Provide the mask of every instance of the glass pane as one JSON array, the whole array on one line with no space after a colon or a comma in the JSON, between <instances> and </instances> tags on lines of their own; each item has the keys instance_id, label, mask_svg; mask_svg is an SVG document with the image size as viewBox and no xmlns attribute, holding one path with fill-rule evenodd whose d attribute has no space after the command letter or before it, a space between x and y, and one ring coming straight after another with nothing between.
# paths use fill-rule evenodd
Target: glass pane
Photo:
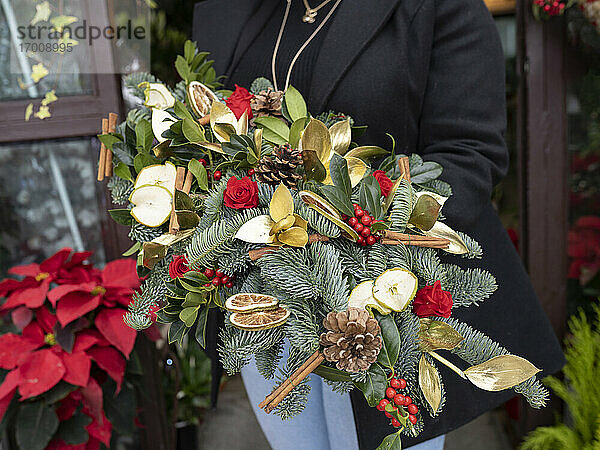
<instances>
[{"instance_id":1,"label":"glass pane","mask_svg":"<svg viewBox=\"0 0 600 450\"><path fill-rule=\"evenodd\" d=\"M93 94L92 79L91 72L87 66L92 61L75 58L75 54L66 52L62 55L53 52L43 53L44 60L38 61L32 58L25 58L25 63L30 66L43 62L51 73L37 84L37 93L28 90L23 84L22 68L15 53L15 45L20 47L19 31L14 30L21 24L28 24L35 15L37 0L8 0L8 11L0 5L0 101L13 100L40 97L50 90L55 89L58 96L83 95ZM65 0L62 6L66 14L84 18L84 12L81 7L82 2ZM9 17L13 17L15 21L8 21Z\"/></svg>"},{"instance_id":2,"label":"glass pane","mask_svg":"<svg viewBox=\"0 0 600 450\"><path fill-rule=\"evenodd\" d=\"M516 71L516 23L514 15L494 17L501 38L505 56L506 76L507 127L505 138L510 157L510 166L508 175L494 191L494 201L502 221L513 241L518 249L518 232L520 220L520 207L518 187L518 151L516 143L517 103L517 88L518 90Z\"/></svg>"},{"instance_id":3,"label":"glass pane","mask_svg":"<svg viewBox=\"0 0 600 450\"><path fill-rule=\"evenodd\" d=\"M38 143L0 146L0 256L0 276L12 265L33 262L39 262L64 247L76 248L80 245L86 250L95 251L94 262L104 262L104 253L100 227L100 213L96 195L95 175L93 168L91 144L89 139L71 141L54 141Z\"/></svg>"},{"instance_id":4,"label":"glass pane","mask_svg":"<svg viewBox=\"0 0 600 450\"><path fill-rule=\"evenodd\" d=\"M569 262L568 275L568 304L569 314L574 314L579 306L589 311L600 295L600 76L590 73L575 78L568 87L567 102L568 124L568 145L570 164L570 174L569 178L570 198L568 249Z\"/></svg>"}]
</instances>

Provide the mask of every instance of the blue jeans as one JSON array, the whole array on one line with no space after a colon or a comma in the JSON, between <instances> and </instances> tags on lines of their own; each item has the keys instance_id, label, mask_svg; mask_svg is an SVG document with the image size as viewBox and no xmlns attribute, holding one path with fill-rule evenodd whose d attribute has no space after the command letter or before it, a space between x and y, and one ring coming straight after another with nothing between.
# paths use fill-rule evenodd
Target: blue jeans
<instances>
[{"instance_id":1,"label":"blue jeans","mask_svg":"<svg viewBox=\"0 0 600 450\"><path fill-rule=\"evenodd\" d=\"M271 414L267 414L257 406L271 391L274 384L274 380L265 380L258 372L253 361L242 370L242 377L253 409L259 423L267 439L273 450L351 450L358 449L358 442L350 396L336 393L319 377L313 374L309 375L309 382L311 389L309 400L304 411L299 415L290 420L284 421L278 416ZM444 444L444 435L411 447L412 450L443 450ZM286 353L282 361L287 359Z\"/></svg>"}]
</instances>

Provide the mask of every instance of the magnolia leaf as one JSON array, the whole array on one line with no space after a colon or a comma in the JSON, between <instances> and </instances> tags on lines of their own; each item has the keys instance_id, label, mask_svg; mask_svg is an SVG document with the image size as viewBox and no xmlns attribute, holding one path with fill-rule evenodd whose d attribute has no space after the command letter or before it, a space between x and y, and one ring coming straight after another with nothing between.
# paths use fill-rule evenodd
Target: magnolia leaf
<instances>
[{"instance_id":1,"label":"magnolia leaf","mask_svg":"<svg viewBox=\"0 0 600 450\"><path fill-rule=\"evenodd\" d=\"M484 390L491 391L499 391L511 388L531 378L541 370L537 368L527 360L521 357L513 355L499 355L481 364L470 367L463 372L471 382L478 387Z\"/></svg>"},{"instance_id":2,"label":"magnolia leaf","mask_svg":"<svg viewBox=\"0 0 600 450\"><path fill-rule=\"evenodd\" d=\"M260 215L246 222L237 232L234 237L245 242L261 244L266 244L269 242L270 230L274 223L270 216L266 215Z\"/></svg>"},{"instance_id":3,"label":"magnolia leaf","mask_svg":"<svg viewBox=\"0 0 600 450\"><path fill-rule=\"evenodd\" d=\"M176 211L177 221L179 225L180 229L193 229L198 226L200 219L196 213L192 211Z\"/></svg>"},{"instance_id":4,"label":"magnolia leaf","mask_svg":"<svg viewBox=\"0 0 600 450\"><path fill-rule=\"evenodd\" d=\"M141 254L143 263L144 266L152 270L158 262L166 257L168 247L159 243L153 242L147 242L143 244L143 250Z\"/></svg>"},{"instance_id":5,"label":"magnolia leaf","mask_svg":"<svg viewBox=\"0 0 600 450\"><path fill-rule=\"evenodd\" d=\"M420 191L415 194L417 198L419 198L424 195L429 196L435 199L440 206L443 207L445 203L448 199L449 198L430 191Z\"/></svg>"},{"instance_id":6,"label":"magnolia leaf","mask_svg":"<svg viewBox=\"0 0 600 450\"><path fill-rule=\"evenodd\" d=\"M300 140L299 147L302 150L315 150L320 161L324 164L330 160L332 156L332 145L330 133L326 126L320 121L316 119L311 119L304 131Z\"/></svg>"},{"instance_id":7,"label":"magnolia leaf","mask_svg":"<svg viewBox=\"0 0 600 450\"><path fill-rule=\"evenodd\" d=\"M292 227L280 233L277 237L279 241L283 244L295 247L304 247L308 242L308 234L306 230L300 227Z\"/></svg>"},{"instance_id":8,"label":"magnolia leaf","mask_svg":"<svg viewBox=\"0 0 600 450\"><path fill-rule=\"evenodd\" d=\"M289 139L290 131L286 124L282 120L272 117L258 117L254 119L255 123L258 127L263 129L263 137L264 139L277 145L281 145L287 143Z\"/></svg>"},{"instance_id":9,"label":"magnolia leaf","mask_svg":"<svg viewBox=\"0 0 600 450\"><path fill-rule=\"evenodd\" d=\"M421 349L425 352L429 352L441 349L446 350L451 350L455 348L463 341L463 337L450 325L444 322L428 319L430 318L420 318L420 330L419 334Z\"/></svg>"},{"instance_id":10,"label":"magnolia leaf","mask_svg":"<svg viewBox=\"0 0 600 450\"><path fill-rule=\"evenodd\" d=\"M396 432L385 437L382 442L376 450L402 450L401 436L400 432Z\"/></svg>"},{"instance_id":11,"label":"magnolia leaf","mask_svg":"<svg viewBox=\"0 0 600 450\"><path fill-rule=\"evenodd\" d=\"M359 158L363 160L368 160L379 157L383 156L389 153L389 151L377 146L360 146L353 149L346 153L345 157L354 157Z\"/></svg>"},{"instance_id":12,"label":"magnolia leaf","mask_svg":"<svg viewBox=\"0 0 600 450\"><path fill-rule=\"evenodd\" d=\"M303 150L302 153L303 163L305 171L307 181L312 180L319 182L323 182L327 176L327 172L325 168L319 159L316 151L312 150Z\"/></svg>"},{"instance_id":13,"label":"magnolia leaf","mask_svg":"<svg viewBox=\"0 0 600 450\"><path fill-rule=\"evenodd\" d=\"M434 226L438 219L441 206L435 198L429 195L419 195L408 222L424 231L428 231Z\"/></svg>"},{"instance_id":14,"label":"magnolia leaf","mask_svg":"<svg viewBox=\"0 0 600 450\"><path fill-rule=\"evenodd\" d=\"M350 124L350 119L346 119L346 120L338 122L331 126L329 130L333 150L337 153L343 156L346 154L350 145L352 136Z\"/></svg>"},{"instance_id":15,"label":"magnolia leaf","mask_svg":"<svg viewBox=\"0 0 600 450\"><path fill-rule=\"evenodd\" d=\"M284 100L287 111L293 123L294 122L302 118L304 118L308 115L307 108L305 101L300 92L292 86L289 86L286 91L284 95Z\"/></svg>"},{"instance_id":16,"label":"magnolia leaf","mask_svg":"<svg viewBox=\"0 0 600 450\"><path fill-rule=\"evenodd\" d=\"M253 142L256 149L256 157L258 161L261 157L261 153L263 138L263 129L259 128L256 128L253 135Z\"/></svg>"},{"instance_id":17,"label":"magnolia leaf","mask_svg":"<svg viewBox=\"0 0 600 450\"><path fill-rule=\"evenodd\" d=\"M423 353L419 362L419 385L423 393L426 400L432 409L435 414L440 407L442 395L440 376L435 366L428 361Z\"/></svg>"},{"instance_id":18,"label":"magnolia leaf","mask_svg":"<svg viewBox=\"0 0 600 450\"><path fill-rule=\"evenodd\" d=\"M196 230L184 230L178 232L174 234L170 233L166 233L154 239L152 242L163 245L169 247L191 236Z\"/></svg>"},{"instance_id":19,"label":"magnolia leaf","mask_svg":"<svg viewBox=\"0 0 600 450\"><path fill-rule=\"evenodd\" d=\"M400 335L396 324L392 315L382 315L374 312L375 317L379 323L381 330L381 335L383 339L383 345L379 354L377 361L384 366L389 368L393 368L397 361L399 355L400 345Z\"/></svg>"},{"instance_id":20,"label":"magnolia leaf","mask_svg":"<svg viewBox=\"0 0 600 450\"><path fill-rule=\"evenodd\" d=\"M295 219L294 215L290 214L273 225L270 232L270 236L281 232L292 227L295 223Z\"/></svg>"},{"instance_id":21,"label":"magnolia leaf","mask_svg":"<svg viewBox=\"0 0 600 450\"><path fill-rule=\"evenodd\" d=\"M291 193L285 185L280 184L275 191L271 200L269 210L271 219L275 222L279 222L281 220L294 213L294 205Z\"/></svg>"},{"instance_id":22,"label":"magnolia leaf","mask_svg":"<svg viewBox=\"0 0 600 450\"><path fill-rule=\"evenodd\" d=\"M427 236L441 238L449 240L450 242L449 248L443 250L449 253L456 254L463 254L468 253L468 249L466 245L462 239L457 233L444 223L437 221L431 229L423 232Z\"/></svg>"}]
</instances>

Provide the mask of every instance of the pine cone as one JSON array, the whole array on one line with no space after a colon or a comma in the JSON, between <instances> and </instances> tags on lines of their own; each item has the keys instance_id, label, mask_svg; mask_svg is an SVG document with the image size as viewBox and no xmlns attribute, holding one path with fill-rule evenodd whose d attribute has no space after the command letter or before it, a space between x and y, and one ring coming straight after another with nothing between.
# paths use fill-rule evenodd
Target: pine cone
<instances>
[{"instance_id":1,"label":"pine cone","mask_svg":"<svg viewBox=\"0 0 600 450\"><path fill-rule=\"evenodd\" d=\"M355 373L368 370L372 363L376 361L383 344L380 334L380 327L376 319L371 318L367 310L351 307L346 312L330 312L322 322L328 331L320 335L320 342L325 348L323 353L328 362L336 362L337 369Z\"/></svg>"},{"instance_id":2,"label":"pine cone","mask_svg":"<svg viewBox=\"0 0 600 450\"><path fill-rule=\"evenodd\" d=\"M295 188L298 181L302 179L302 175L297 172L297 168L302 164L302 157L300 152L292 148L288 143L279 147L272 154L262 158L255 169L255 174L258 181L263 183L276 185L282 183L289 188Z\"/></svg>"},{"instance_id":3,"label":"pine cone","mask_svg":"<svg viewBox=\"0 0 600 450\"><path fill-rule=\"evenodd\" d=\"M271 87L266 90L261 92L253 97L251 101L251 106L254 116L254 117L271 116L282 116L282 101L284 93L283 91L274 91Z\"/></svg>"}]
</instances>

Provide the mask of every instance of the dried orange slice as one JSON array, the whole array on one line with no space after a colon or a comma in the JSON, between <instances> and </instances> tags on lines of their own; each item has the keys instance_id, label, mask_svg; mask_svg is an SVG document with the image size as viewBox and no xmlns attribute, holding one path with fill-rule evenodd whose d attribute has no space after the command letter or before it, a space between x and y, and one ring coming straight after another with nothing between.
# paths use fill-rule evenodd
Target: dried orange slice
<instances>
[{"instance_id":1,"label":"dried orange slice","mask_svg":"<svg viewBox=\"0 0 600 450\"><path fill-rule=\"evenodd\" d=\"M274 297L266 295L253 293L238 293L228 298L225 304L226 309L231 312L237 312L246 313L256 311L262 311L276 309L278 305L279 301Z\"/></svg>"},{"instance_id":2,"label":"dried orange slice","mask_svg":"<svg viewBox=\"0 0 600 450\"><path fill-rule=\"evenodd\" d=\"M277 309L265 311L257 311L246 313L234 312L230 317L230 322L235 326L241 329L249 331L256 331L263 330L280 326L284 324L291 313L282 307L278 307Z\"/></svg>"}]
</instances>

